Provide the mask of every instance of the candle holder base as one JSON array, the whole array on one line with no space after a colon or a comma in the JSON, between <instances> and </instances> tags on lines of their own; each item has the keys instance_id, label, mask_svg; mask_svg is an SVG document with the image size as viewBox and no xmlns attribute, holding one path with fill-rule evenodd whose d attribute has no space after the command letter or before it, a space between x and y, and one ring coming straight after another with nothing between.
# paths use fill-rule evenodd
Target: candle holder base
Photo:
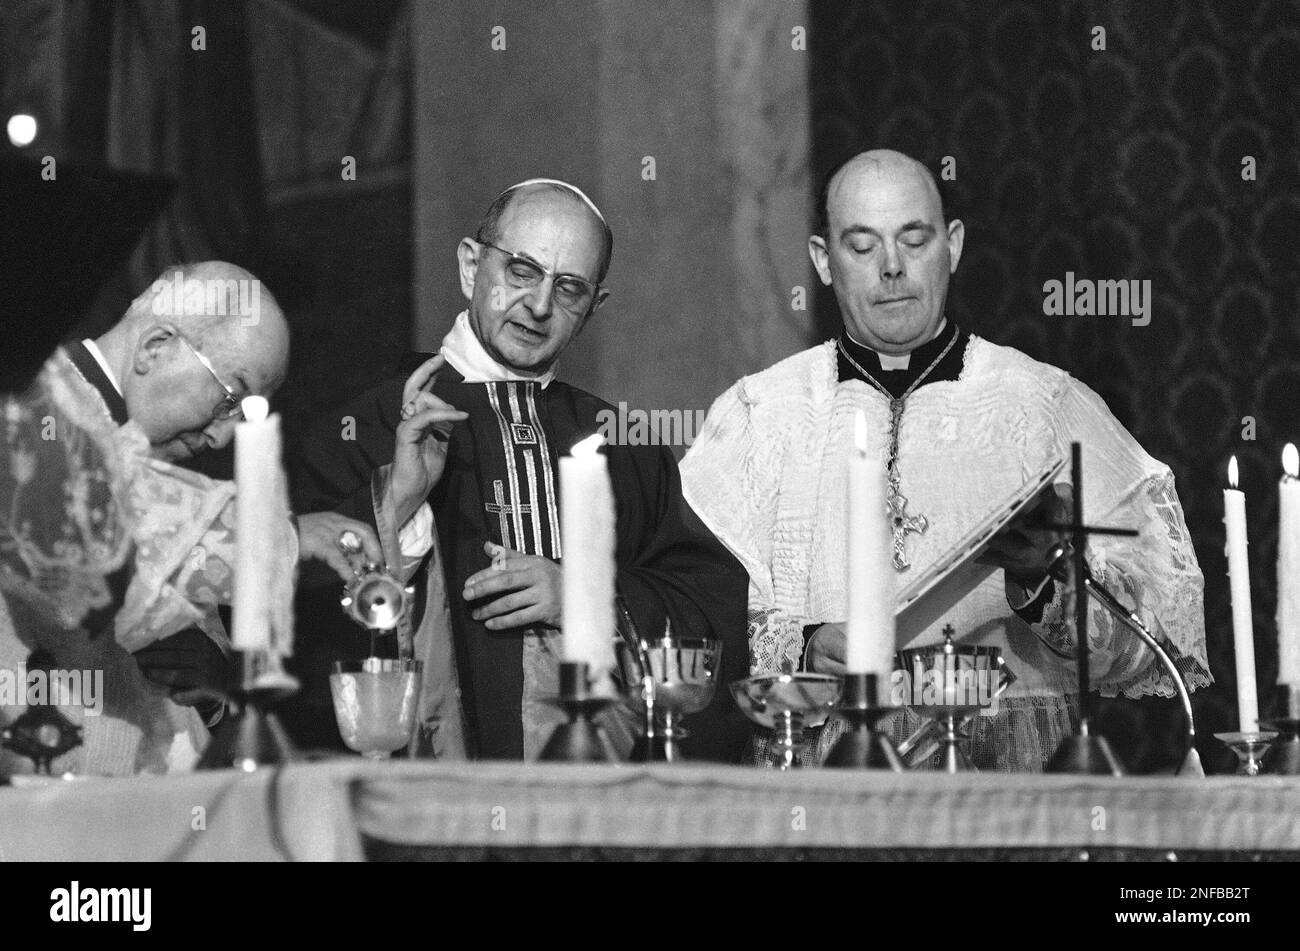
<instances>
[{"instance_id":1,"label":"candle holder base","mask_svg":"<svg viewBox=\"0 0 1300 951\"><path fill-rule=\"evenodd\" d=\"M195 768L199 770L237 769L246 772L251 772L262 766L279 765L297 760L298 756L292 742L276 716L269 708L296 691L282 686L233 691L227 700L229 707L214 732Z\"/></svg>"},{"instance_id":2,"label":"candle holder base","mask_svg":"<svg viewBox=\"0 0 1300 951\"><path fill-rule=\"evenodd\" d=\"M1235 775L1254 776L1259 775L1263 770L1263 762L1274 740L1278 737L1278 733L1269 731L1257 731L1253 732L1227 732L1214 734L1216 738L1229 747L1237 755L1239 762Z\"/></svg>"},{"instance_id":3,"label":"candle holder base","mask_svg":"<svg viewBox=\"0 0 1300 951\"><path fill-rule=\"evenodd\" d=\"M230 669L235 672L233 684L221 698L227 703L226 713L217 726L195 769L202 770L236 769L250 773L261 766L278 765L294 761L299 758L288 735L270 708L299 691L299 682L282 670L279 656L263 650L245 650L234 652Z\"/></svg>"},{"instance_id":4,"label":"candle holder base","mask_svg":"<svg viewBox=\"0 0 1300 951\"><path fill-rule=\"evenodd\" d=\"M1263 773L1275 775L1300 775L1300 719L1280 718L1261 722L1261 726L1278 733L1278 737L1271 746L1264 764Z\"/></svg>"},{"instance_id":5,"label":"candle holder base","mask_svg":"<svg viewBox=\"0 0 1300 951\"><path fill-rule=\"evenodd\" d=\"M884 770L903 773L904 767L901 757L888 737L876 728L880 721L894 712L894 708L878 706L878 676L873 674L848 674L844 676L843 700L836 712L850 723L850 728L837 740L822 765L827 768Z\"/></svg>"},{"instance_id":6,"label":"candle holder base","mask_svg":"<svg viewBox=\"0 0 1300 951\"><path fill-rule=\"evenodd\" d=\"M1124 772L1104 737L1092 734L1088 720L1082 719L1078 733L1063 740L1043 772L1056 774L1124 776Z\"/></svg>"},{"instance_id":7,"label":"candle holder base","mask_svg":"<svg viewBox=\"0 0 1300 951\"><path fill-rule=\"evenodd\" d=\"M538 762L599 763L617 763L619 759L616 750L605 732L593 721L596 715L614 702L612 698L598 696L591 693L587 663L561 662L560 667L560 693L551 702L560 707L567 715L569 721L557 726L538 755Z\"/></svg>"}]
</instances>

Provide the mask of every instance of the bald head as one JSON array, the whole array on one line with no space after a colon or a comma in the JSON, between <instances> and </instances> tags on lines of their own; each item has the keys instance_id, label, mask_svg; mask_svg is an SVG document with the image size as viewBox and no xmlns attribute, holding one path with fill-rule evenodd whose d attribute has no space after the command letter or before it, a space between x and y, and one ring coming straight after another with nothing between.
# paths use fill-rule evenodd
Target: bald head
<instances>
[{"instance_id":1,"label":"bald head","mask_svg":"<svg viewBox=\"0 0 1300 951\"><path fill-rule=\"evenodd\" d=\"M158 456L174 461L229 443L237 416L230 416L231 396L271 395L285 379L289 352L289 326L274 298L251 272L227 262L207 261L170 268L133 302L119 324L97 341L120 383L129 417L145 430Z\"/></svg>"},{"instance_id":2,"label":"bald head","mask_svg":"<svg viewBox=\"0 0 1300 951\"><path fill-rule=\"evenodd\" d=\"M861 187L865 177L907 177L928 190L937 206L939 218L945 218L942 195L936 178L927 166L906 154L891 149L877 149L860 153L843 163L823 180L817 209L818 231L823 237L827 236L829 227L829 207L832 201L841 199L845 188L852 190Z\"/></svg>"},{"instance_id":3,"label":"bald head","mask_svg":"<svg viewBox=\"0 0 1300 951\"><path fill-rule=\"evenodd\" d=\"M905 354L931 340L942 325L950 275L957 267L964 239L964 225L957 219L945 222L940 192L934 176L924 165L903 153L882 149L861 153L844 164L827 180L824 197L824 226L809 239L809 251L822 282L834 289L848 333L861 343L883 353Z\"/></svg>"},{"instance_id":4,"label":"bald head","mask_svg":"<svg viewBox=\"0 0 1300 951\"><path fill-rule=\"evenodd\" d=\"M475 234L478 241L494 244L499 241L503 223L514 205L533 203L551 196L560 203L572 205L582 211L581 215L599 235L601 251L595 277L596 284L604 281L612 258L613 234L603 216L586 195L566 183L556 180L542 179L528 181L506 189L490 204L480 220Z\"/></svg>"}]
</instances>

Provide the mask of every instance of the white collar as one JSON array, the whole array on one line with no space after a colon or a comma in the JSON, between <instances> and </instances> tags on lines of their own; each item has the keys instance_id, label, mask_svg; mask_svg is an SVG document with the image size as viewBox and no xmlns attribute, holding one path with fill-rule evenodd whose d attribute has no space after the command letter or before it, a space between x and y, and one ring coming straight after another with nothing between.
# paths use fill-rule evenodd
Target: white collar
<instances>
[{"instance_id":1,"label":"white collar","mask_svg":"<svg viewBox=\"0 0 1300 951\"><path fill-rule=\"evenodd\" d=\"M100 366L118 394L123 395L122 388L114 372L94 340L87 338L82 341L83 345Z\"/></svg>"},{"instance_id":2,"label":"white collar","mask_svg":"<svg viewBox=\"0 0 1300 951\"><path fill-rule=\"evenodd\" d=\"M872 349L876 354L883 370L905 370L909 368L911 352L900 354L888 354L877 351L858 341L846 328L846 333L852 341L867 349ZM926 343L934 340L941 334L946 326L946 317L944 317L933 335Z\"/></svg>"},{"instance_id":3,"label":"white collar","mask_svg":"<svg viewBox=\"0 0 1300 951\"><path fill-rule=\"evenodd\" d=\"M451 330L444 339L440 351L450 365L463 375L465 382L472 383L513 381L538 382L544 388L555 379L556 371L555 364L541 374L513 370L500 364L490 356L473 331L466 310L458 315Z\"/></svg>"}]
</instances>

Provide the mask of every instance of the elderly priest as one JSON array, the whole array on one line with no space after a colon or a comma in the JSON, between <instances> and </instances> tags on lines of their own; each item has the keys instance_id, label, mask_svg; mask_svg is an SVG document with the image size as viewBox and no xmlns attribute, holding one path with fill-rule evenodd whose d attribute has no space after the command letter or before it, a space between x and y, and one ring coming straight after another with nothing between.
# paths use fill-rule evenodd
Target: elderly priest
<instances>
[{"instance_id":1,"label":"elderly priest","mask_svg":"<svg viewBox=\"0 0 1300 951\"><path fill-rule=\"evenodd\" d=\"M1138 539L1095 537L1086 552L1091 571L1104 585L1124 596L1153 631L1174 646L1192 688L1211 683L1205 652L1201 577L1169 469L1148 455L1089 388L1062 371L969 333L945 318L947 289L963 248L963 223L945 216L936 181L922 164L897 152L882 150L858 154L829 177L821 202L821 227L808 244L820 280L833 288L845 323L839 337L741 380L719 398L681 468L686 499L750 572L748 639L755 671L801 665L813 671L841 673L845 656L846 461L858 412L867 418L870 453L887 474L894 568L899 590L954 548L991 510L1079 441L1084 446L1085 512L1095 522L1141 529ZM1062 487L1043 496L1035 511L998 538L990 557L999 568L945 615L898 647L939 644L944 624L954 625L958 643L998 647L1016 678L995 713L976 718L971 756L978 767L1039 771L1071 728L1074 646L1064 589L1047 574L1054 534L1033 528L1033 521L1066 521ZM1109 616L1093 611L1089 630L1093 684L1105 695L1172 696L1175 689L1152 655ZM896 742L919 722L908 710L893 719Z\"/></svg>"},{"instance_id":2,"label":"elderly priest","mask_svg":"<svg viewBox=\"0 0 1300 951\"><path fill-rule=\"evenodd\" d=\"M507 189L490 204L473 237L462 238L457 249L460 282L470 306L456 317L439 353L406 380L394 378L333 414L306 442L297 493L300 511L326 506L376 521L390 564L403 563L408 573L424 562L421 590L425 606L414 640L415 654L426 663L419 727L421 750L443 757L534 758L563 714L547 701L556 694L562 635L558 456L598 430L605 401L557 379L557 362L608 296L602 286L612 254L612 233L598 207L577 187L554 180L531 180ZM744 570L683 502L676 460L667 447L610 445L605 448L616 506L616 589L641 636L713 637L724 641L723 679L746 671ZM686 752L700 758L737 759L748 731L721 689L709 710L692 717ZM625 753L632 740L625 717L605 719L615 745ZM339 417L355 420L355 440L340 439Z\"/></svg>"},{"instance_id":3,"label":"elderly priest","mask_svg":"<svg viewBox=\"0 0 1300 951\"><path fill-rule=\"evenodd\" d=\"M32 666L54 669L29 681L66 684L70 695L24 692L17 702L0 696L0 726L14 726L28 702L53 707L82 732L83 744L53 759L53 772L123 775L184 769L192 764L222 706L202 703L206 691L224 688L226 637L215 608L230 601L235 487L178 466L197 453L227 445L241 416L241 397L272 394L285 375L289 329L277 305L250 273L218 261L175 267L136 298L120 321L102 336L59 348L24 392L4 396L4 443L0 450L0 669L7 676ZM276 525L282 569L271 582L292 585L295 556L328 559L344 579L352 572L335 547L339 531L354 528L378 556L377 541L367 526L331 513ZM0 775L30 771L33 763L0 749ZM177 301L176 287L193 292Z\"/></svg>"}]
</instances>

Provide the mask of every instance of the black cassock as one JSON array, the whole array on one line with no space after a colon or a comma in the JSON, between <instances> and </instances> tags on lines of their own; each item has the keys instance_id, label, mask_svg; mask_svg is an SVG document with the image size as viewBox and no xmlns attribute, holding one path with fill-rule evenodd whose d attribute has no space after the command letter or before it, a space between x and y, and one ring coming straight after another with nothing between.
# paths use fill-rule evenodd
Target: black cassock
<instances>
[{"instance_id":1,"label":"black cassock","mask_svg":"<svg viewBox=\"0 0 1300 951\"><path fill-rule=\"evenodd\" d=\"M556 380L544 388L533 382L468 383L448 365L440 373L433 394L470 416L452 431L444 474L430 497L446 584L466 752L479 758L516 759L524 757L525 668L538 669L537 640L520 630L490 631L469 615L474 606L460 597L466 579L491 564L483 545L488 541L559 561L558 455L600 429L601 412L617 412L597 397ZM712 706L687 720L691 736L682 746L691 758L739 762L751 731L730 697L726 684L749 673L746 621L748 578L740 563L713 537L682 497L677 463L668 447L608 445L605 449L617 509L616 586L641 635L650 638L662 635L667 622L678 637L712 637L723 641L722 669ZM391 461L405 374L377 386L320 421L302 440L294 481L295 511L333 510L376 524L372 474ZM415 610L425 610L423 591Z\"/></svg>"}]
</instances>

